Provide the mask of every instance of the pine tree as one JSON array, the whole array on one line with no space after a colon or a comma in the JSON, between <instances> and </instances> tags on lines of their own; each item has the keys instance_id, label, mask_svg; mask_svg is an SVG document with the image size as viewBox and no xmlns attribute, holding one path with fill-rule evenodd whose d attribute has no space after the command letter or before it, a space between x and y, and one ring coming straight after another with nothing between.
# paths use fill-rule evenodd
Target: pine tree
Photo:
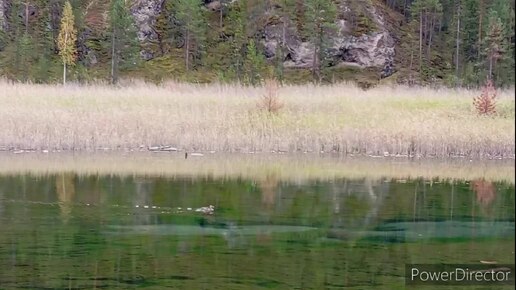
<instances>
[{"instance_id":1,"label":"pine tree","mask_svg":"<svg viewBox=\"0 0 516 290\"><path fill-rule=\"evenodd\" d=\"M119 74L120 69L128 68L136 65L139 59L138 54L139 50L139 46L136 33L136 28L131 14L125 0L112 0L110 10L111 43L111 74L110 72L111 82L114 84L118 82Z\"/></svg>"},{"instance_id":2,"label":"pine tree","mask_svg":"<svg viewBox=\"0 0 516 290\"><path fill-rule=\"evenodd\" d=\"M61 21L60 31L58 37L58 44L59 54L61 58L63 65L63 84L67 84L66 83L67 66L71 66L75 65L77 54L77 49L76 45L77 37L77 32L74 25L74 17L71 5L69 1L66 1L64 5Z\"/></svg>"},{"instance_id":3,"label":"pine tree","mask_svg":"<svg viewBox=\"0 0 516 290\"><path fill-rule=\"evenodd\" d=\"M183 24L184 34L185 66L187 72L191 68L190 60L192 56L199 58L200 55L204 52L205 32L205 22L202 9L202 0L178 0L177 13L178 20Z\"/></svg>"}]
</instances>

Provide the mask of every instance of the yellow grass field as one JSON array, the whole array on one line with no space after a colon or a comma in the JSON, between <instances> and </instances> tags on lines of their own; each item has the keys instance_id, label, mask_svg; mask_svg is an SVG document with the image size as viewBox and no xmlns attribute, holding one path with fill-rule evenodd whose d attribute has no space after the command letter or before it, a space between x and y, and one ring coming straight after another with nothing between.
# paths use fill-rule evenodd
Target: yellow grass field
<instances>
[{"instance_id":1,"label":"yellow grass field","mask_svg":"<svg viewBox=\"0 0 516 290\"><path fill-rule=\"evenodd\" d=\"M0 150L97 150L101 149L124 150L138 150L154 146L172 146L186 151L263 152L279 151L298 152L337 152L345 154L436 157L465 156L472 158L515 158L515 107L514 90L499 92L497 99L497 113L493 116L478 116L472 104L473 97L478 95L480 91L398 87L379 87L364 91L351 84L342 84L330 86L315 86L309 85L281 87L275 92L283 106L276 115L259 108L260 99L268 93L265 87L252 88L235 85L214 84L210 85L181 84L172 82L156 85L139 82L126 82L117 87L102 85L39 85L10 83L0 80Z\"/></svg>"}]
</instances>

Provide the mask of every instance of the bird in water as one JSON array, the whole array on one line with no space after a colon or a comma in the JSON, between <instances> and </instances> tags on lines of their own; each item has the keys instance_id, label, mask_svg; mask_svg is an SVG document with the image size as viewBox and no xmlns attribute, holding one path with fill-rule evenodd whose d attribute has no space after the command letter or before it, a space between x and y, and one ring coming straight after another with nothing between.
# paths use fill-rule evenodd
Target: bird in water
<instances>
[{"instance_id":1,"label":"bird in water","mask_svg":"<svg viewBox=\"0 0 516 290\"><path fill-rule=\"evenodd\" d=\"M202 212L201 213L210 215L214 213L215 207L212 205L207 206L209 207L204 207L198 208L194 211L198 212Z\"/></svg>"}]
</instances>

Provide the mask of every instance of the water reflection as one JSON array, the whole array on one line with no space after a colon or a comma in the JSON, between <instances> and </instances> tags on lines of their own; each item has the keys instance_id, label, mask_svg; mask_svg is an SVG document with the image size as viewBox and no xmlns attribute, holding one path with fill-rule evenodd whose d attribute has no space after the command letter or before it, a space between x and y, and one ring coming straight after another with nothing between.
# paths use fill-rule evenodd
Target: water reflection
<instances>
[{"instance_id":1,"label":"water reflection","mask_svg":"<svg viewBox=\"0 0 516 290\"><path fill-rule=\"evenodd\" d=\"M71 204L73 201L75 194L75 188L74 175L70 173L63 173L58 176L55 180L55 184L58 202L61 212L62 219L65 224L68 220L71 212Z\"/></svg>"},{"instance_id":2,"label":"water reflection","mask_svg":"<svg viewBox=\"0 0 516 290\"><path fill-rule=\"evenodd\" d=\"M495 188L492 182L489 182L481 179L477 179L472 181L472 186L474 191L475 191L477 199L483 206L487 206L492 203L495 197L496 193Z\"/></svg>"},{"instance_id":3,"label":"water reflection","mask_svg":"<svg viewBox=\"0 0 516 290\"><path fill-rule=\"evenodd\" d=\"M258 181L259 187L262 193L262 202L263 206L267 209L271 209L271 207L275 204L276 200L276 195L278 184L279 183L276 176L273 174L267 174L265 178L261 180Z\"/></svg>"},{"instance_id":4,"label":"water reflection","mask_svg":"<svg viewBox=\"0 0 516 290\"><path fill-rule=\"evenodd\" d=\"M0 285L8 290L20 287L57 289L82 288L130 289L138 287L184 289L338 289L346 287L365 289L401 289L405 286L402 277L405 263L478 263L483 260L514 264L514 185L505 183L491 183L484 180L460 181L376 179L372 178L285 182L273 174L257 180L134 176L78 176L68 173L40 177L25 175L0 176ZM213 215L205 215L193 209L212 204L216 207Z\"/></svg>"}]
</instances>

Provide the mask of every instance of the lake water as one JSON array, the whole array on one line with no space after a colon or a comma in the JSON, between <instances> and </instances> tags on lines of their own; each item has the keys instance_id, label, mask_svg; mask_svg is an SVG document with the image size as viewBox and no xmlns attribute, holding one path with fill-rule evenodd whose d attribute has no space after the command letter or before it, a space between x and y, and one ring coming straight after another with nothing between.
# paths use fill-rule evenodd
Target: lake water
<instances>
[{"instance_id":1,"label":"lake water","mask_svg":"<svg viewBox=\"0 0 516 290\"><path fill-rule=\"evenodd\" d=\"M285 180L272 174L259 179L231 177L118 175L56 172L49 174L0 173L0 289L285 289L405 289L404 272L406 263L446 263L477 264L481 261L514 264L515 238L515 188L511 182L492 182L480 179L458 181L420 178L404 180L391 178L342 178ZM195 209L214 205L214 214L203 214ZM462 288L441 286L437 289L458 289Z\"/></svg>"}]
</instances>

